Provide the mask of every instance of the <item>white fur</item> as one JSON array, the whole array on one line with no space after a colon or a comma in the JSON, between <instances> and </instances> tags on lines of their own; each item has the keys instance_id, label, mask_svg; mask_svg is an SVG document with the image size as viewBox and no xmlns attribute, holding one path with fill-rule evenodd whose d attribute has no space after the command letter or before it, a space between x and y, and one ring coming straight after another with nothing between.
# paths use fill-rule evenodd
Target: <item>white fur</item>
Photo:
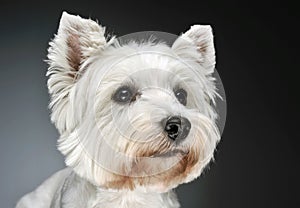
<instances>
[{"instance_id":1,"label":"white fur","mask_svg":"<svg viewBox=\"0 0 300 208\"><path fill-rule=\"evenodd\" d=\"M66 169L67 174L54 175L44 183L35 191L21 199L16 208L34 207L85 207L89 208L118 207L143 207L147 208L162 207L179 207L176 196L172 190L180 184L190 182L199 176L204 168L213 157L213 153L220 136L215 123L217 116L212 105L216 95L216 88L212 75L215 65L215 57L212 32L209 26L194 26L175 41L172 47L151 41L141 43L131 42L123 45L113 38L108 41L104 34L104 29L94 21L63 13L58 32L54 39L50 44L49 53L48 87L51 98L52 120L60 133L58 148L66 158L66 164L72 171ZM171 115L180 115L186 117L192 125L189 135L182 143L175 145L165 137L161 120ZM123 105L114 102L111 97L119 86L129 85L137 89L140 94L134 103ZM189 158L197 158L191 167L179 166L185 155L181 153L165 157L151 155L143 156L150 151L166 154L177 150L186 153ZM180 104L172 91L180 86L188 92L187 107ZM79 56L71 57L75 52L79 52ZM178 174L172 176L178 169Z\"/></svg>"}]
</instances>

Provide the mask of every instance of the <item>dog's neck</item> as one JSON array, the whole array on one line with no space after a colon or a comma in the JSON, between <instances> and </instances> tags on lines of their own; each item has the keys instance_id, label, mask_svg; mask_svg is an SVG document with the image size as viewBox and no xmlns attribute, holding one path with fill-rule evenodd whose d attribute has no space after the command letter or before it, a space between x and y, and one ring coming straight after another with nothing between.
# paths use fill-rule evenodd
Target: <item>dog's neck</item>
<instances>
[{"instance_id":1,"label":"dog's neck","mask_svg":"<svg viewBox=\"0 0 300 208\"><path fill-rule=\"evenodd\" d=\"M59 191L60 192L54 203L53 201L51 208L57 206L61 208L68 207L80 208L84 207L89 208L109 208L113 207L124 208L137 208L141 207L146 208L178 208L179 206L176 195L173 191L165 192L167 193L146 192L138 189L132 190L111 190L100 188L90 183L73 172L66 178L64 183Z\"/></svg>"}]
</instances>

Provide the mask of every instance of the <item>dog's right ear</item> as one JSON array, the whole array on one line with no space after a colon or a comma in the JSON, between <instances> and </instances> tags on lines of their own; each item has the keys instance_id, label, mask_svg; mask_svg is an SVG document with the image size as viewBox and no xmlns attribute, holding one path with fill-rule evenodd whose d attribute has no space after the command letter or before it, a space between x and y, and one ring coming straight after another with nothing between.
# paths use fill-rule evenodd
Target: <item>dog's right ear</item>
<instances>
[{"instance_id":1,"label":"dog's right ear","mask_svg":"<svg viewBox=\"0 0 300 208\"><path fill-rule=\"evenodd\" d=\"M72 88L84 71L84 63L87 59L105 48L108 44L104 35L105 33L105 28L101 26L96 22L90 19L84 19L79 16L71 15L65 12L63 12L59 25L58 31L53 40L50 42L50 46L48 50L48 61L49 66L47 74L49 77L47 84L51 98L50 108L52 109L52 119L59 131L67 130L69 125L68 120L69 115L63 115L68 113L68 108L70 92Z\"/></svg>"}]
</instances>

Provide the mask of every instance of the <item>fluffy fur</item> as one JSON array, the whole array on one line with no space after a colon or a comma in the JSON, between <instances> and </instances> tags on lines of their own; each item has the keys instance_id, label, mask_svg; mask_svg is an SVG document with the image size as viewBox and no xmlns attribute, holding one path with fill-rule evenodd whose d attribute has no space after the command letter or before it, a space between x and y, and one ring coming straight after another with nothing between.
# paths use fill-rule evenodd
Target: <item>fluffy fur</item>
<instances>
[{"instance_id":1,"label":"fluffy fur","mask_svg":"<svg viewBox=\"0 0 300 208\"><path fill-rule=\"evenodd\" d=\"M50 44L48 58L49 68L47 73L49 77L48 86L51 99L50 107L52 111L51 119L60 133L58 148L65 157L65 161L68 168L55 174L33 192L26 195L17 203L17 208L76 207L98 208L113 207L131 208L138 207L152 208L157 207L180 207L173 189L180 184L190 182L199 176L204 168L213 157L213 153L220 136L215 123L217 116L213 106L216 93L214 80L212 76L215 66L215 54L211 26L194 25L177 39L171 47L161 42L152 41L120 43L115 37L105 38L105 28L92 20L70 15L64 12L61 19L57 35ZM186 139L178 144L168 139L161 121L172 115L185 116L191 123L191 129ZM113 102L112 96L120 86L126 85L136 90L135 100L127 105ZM177 101L173 91L179 88L184 88L188 94L186 107Z\"/></svg>"}]
</instances>

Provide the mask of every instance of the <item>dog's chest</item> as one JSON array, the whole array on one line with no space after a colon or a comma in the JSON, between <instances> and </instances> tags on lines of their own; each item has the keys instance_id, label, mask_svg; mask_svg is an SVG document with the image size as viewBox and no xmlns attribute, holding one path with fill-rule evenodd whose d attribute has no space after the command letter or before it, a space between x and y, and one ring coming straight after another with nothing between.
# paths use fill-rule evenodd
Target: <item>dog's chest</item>
<instances>
[{"instance_id":1,"label":"dog's chest","mask_svg":"<svg viewBox=\"0 0 300 208\"><path fill-rule=\"evenodd\" d=\"M97 188L81 178L77 177L76 174L71 174L67 179L59 191L57 195L52 204L51 208L112 208L110 207L120 208L178 208L179 204L177 200L176 194L172 191L165 193L148 193L137 191L113 191L98 189Z\"/></svg>"},{"instance_id":2,"label":"dog's chest","mask_svg":"<svg viewBox=\"0 0 300 208\"><path fill-rule=\"evenodd\" d=\"M112 207L129 208L175 208L179 207L179 203L177 201L176 195L172 192L160 194L158 193L143 193L131 191L127 191L129 192L103 192L99 195L98 196L95 202L97 202L91 207L96 208L110 208Z\"/></svg>"}]
</instances>

